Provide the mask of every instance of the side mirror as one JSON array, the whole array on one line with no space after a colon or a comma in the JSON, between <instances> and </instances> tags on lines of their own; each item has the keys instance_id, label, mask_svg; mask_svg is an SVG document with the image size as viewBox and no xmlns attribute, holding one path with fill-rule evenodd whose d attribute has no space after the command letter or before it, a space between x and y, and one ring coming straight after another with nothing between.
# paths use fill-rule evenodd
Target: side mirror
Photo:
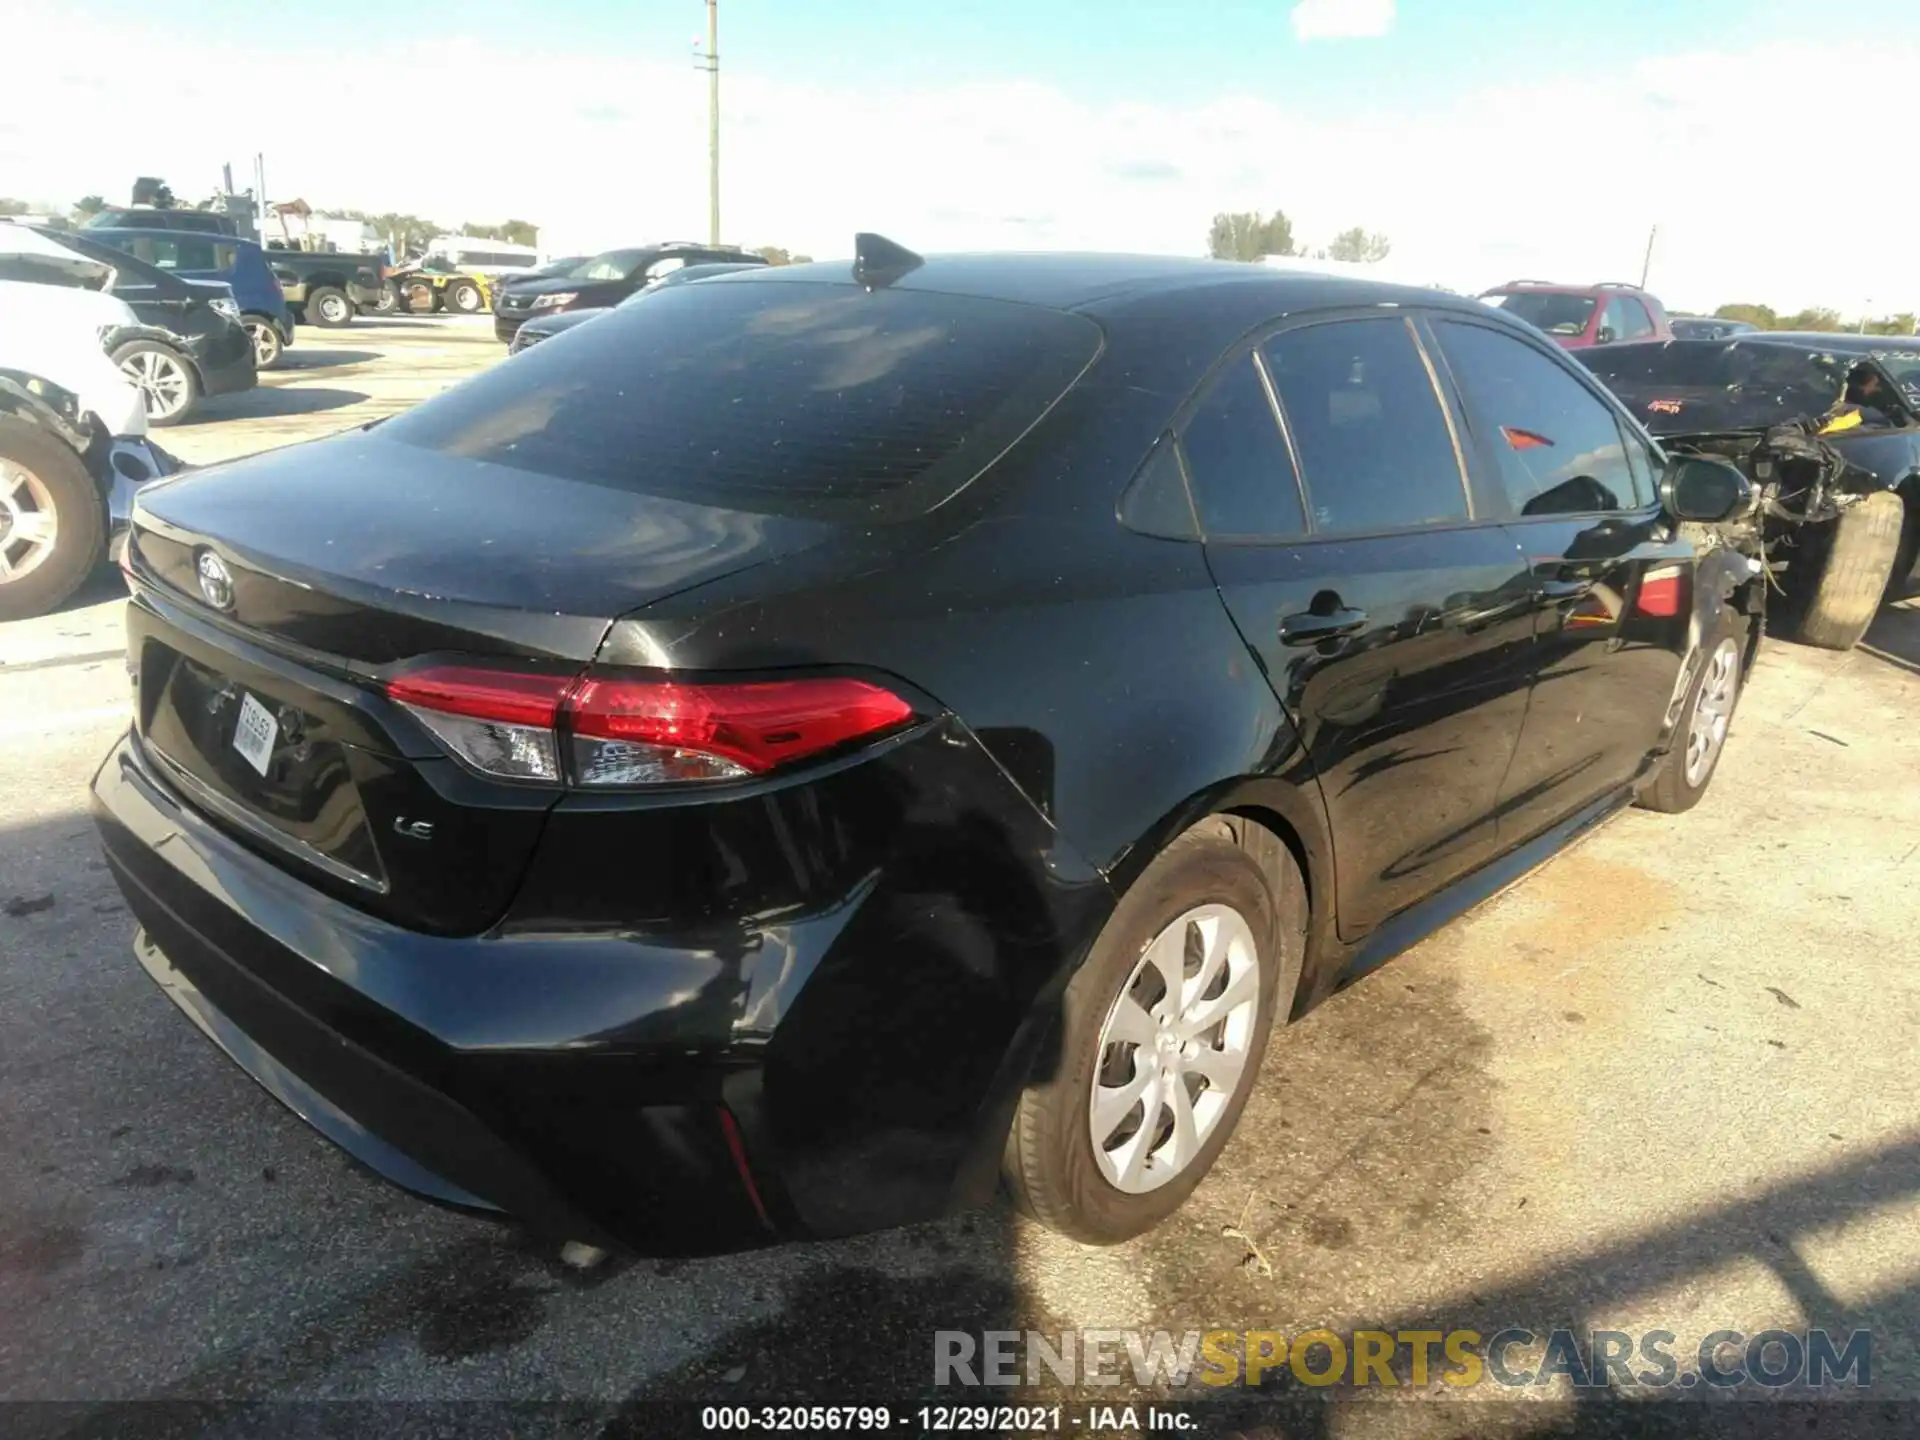
<instances>
[{"instance_id":1,"label":"side mirror","mask_svg":"<svg viewBox=\"0 0 1920 1440\"><path fill-rule=\"evenodd\" d=\"M1666 512L1675 520L1717 523L1734 518L1751 509L1754 499L1753 485L1738 468L1729 462L1708 457L1683 455L1671 459L1661 479L1660 496Z\"/></svg>"},{"instance_id":2,"label":"side mirror","mask_svg":"<svg viewBox=\"0 0 1920 1440\"><path fill-rule=\"evenodd\" d=\"M1610 327L1603 326L1596 332L1595 343L1603 345L1613 343L1616 339L1614 332Z\"/></svg>"}]
</instances>

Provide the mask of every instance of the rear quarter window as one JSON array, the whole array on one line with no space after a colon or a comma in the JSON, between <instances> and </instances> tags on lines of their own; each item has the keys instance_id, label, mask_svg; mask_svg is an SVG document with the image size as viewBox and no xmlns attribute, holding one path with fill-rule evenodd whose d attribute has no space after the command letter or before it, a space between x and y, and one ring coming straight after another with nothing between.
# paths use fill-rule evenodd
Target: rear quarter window
<instances>
[{"instance_id":1,"label":"rear quarter window","mask_svg":"<svg viewBox=\"0 0 1920 1440\"><path fill-rule=\"evenodd\" d=\"M1099 353L1102 332L1085 317L1035 306L915 291L731 279L669 288L542 344L387 423L378 434L441 453L622 489L755 512L874 520L921 512L956 492L1045 413Z\"/></svg>"}]
</instances>

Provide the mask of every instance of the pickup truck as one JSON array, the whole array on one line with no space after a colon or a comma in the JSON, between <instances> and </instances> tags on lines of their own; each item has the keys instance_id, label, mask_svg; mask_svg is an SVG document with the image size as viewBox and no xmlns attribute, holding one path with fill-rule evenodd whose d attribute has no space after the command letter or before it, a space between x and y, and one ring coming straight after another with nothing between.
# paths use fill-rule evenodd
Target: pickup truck
<instances>
[{"instance_id":1,"label":"pickup truck","mask_svg":"<svg viewBox=\"0 0 1920 1440\"><path fill-rule=\"evenodd\" d=\"M333 252L312 252L269 245L264 251L297 321L327 328L341 328L351 323L362 306L377 307L385 289L384 272L387 267L386 255Z\"/></svg>"}]
</instances>

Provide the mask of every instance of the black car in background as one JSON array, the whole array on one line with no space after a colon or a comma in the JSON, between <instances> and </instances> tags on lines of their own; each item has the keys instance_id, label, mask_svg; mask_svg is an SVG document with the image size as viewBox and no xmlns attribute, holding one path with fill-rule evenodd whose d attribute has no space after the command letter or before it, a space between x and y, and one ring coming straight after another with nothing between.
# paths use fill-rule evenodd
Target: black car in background
<instances>
[{"instance_id":1,"label":"black car in background","mask_svg":"<svg viewBox=\"0 0 1920 1440\"><path fill-rule=\"evenodd\" d=\"M256 349L229 284L177 276L80 231L42 231L63 245L114 268L116 275L109 292L127 303L148 328L147 333L118 340L110 357L141 391L149 424L170 425L189 419L204 398L251 389L257 384Z\"/></svg>"},{"instance_id":2,"label":"black car in background","mask_svg":"<svg viewBox=\"0 0 1920 1440\"><path fill-rule=\"evenodd\" d=\"M127 563L134 722L94 778L94 810L113 872L139 922L138 961L205 1033L312 1125L403 1187L520 1217L546 1237L663 1252L848 1234L986 1201L1003 1179L1031 1215L1083 1241L1118 1242L1170 1215L1227 1144L1275 1028L1533 866L1621 805L1684 811L1709 785L1758 638L1765 580L1717 528L1751 507L1749 483L1724 461L1667 457L1597 384L1538 332L1471 300L1377 283L1205 261L1108 256L920 256L864 235L855 264L802 264L663 289L371 428L247 458L152 490L138 502Z\"/></svg>"},{"instance_id":3,"label":"black car in background","mask_svg":"<svg viewBox=\"0 0 1920 1440\"><path fill-rule=\"evenodd\" d=\"M1616 346L1578 356L1670 449L1729 458L1755 480L1762 502L1747 524L1750 543L1764 549L1776 586L1775 621L1809 644L1843 651L1860 642L1885 599L1897 598L1920 557L1920 339L1824 332L1756 332L1722 339Z\"/></svg>"},{"instance_id":4,"label":"black car in background","mask_svg":"<svg viewBox=\"0 0 1920 1440\"><path fill-rule=\"evenodd\" d=\"M492 308L497 315L501 297L509 285L546 279L564 275L594 257L583 255L573 255L555 258L544 265L529 270L506 273L497 277L492 286Z\"/></svg>"},{"instance_id":5,"label":"black car in background","mask_svg":"<svg viewBox=\"0 0 1920 1440\"><path fill-rule=\"evenodd\" d=\"M509 282L495 301L495 332L497 338L510 343L521 324L532 317L579 309L611 307L682 266L716 262L765 266L766 260L731 247L704 246L688 242L667 243L605 252L559 276Z\"/></svg>"},{"instance_id":6,"label":"black car in background","mask_svg":"<svg viewBox=\"0 0 1920 1440\"><path fill-rule=\"evenodd\" d=\"M675 269L612 307L598 307L546 314L523 322L509 344L509 354L516 354L541 341L653 294L664 288L761 267L758 260L694 264Z\"/></svg>"}]
</instances>

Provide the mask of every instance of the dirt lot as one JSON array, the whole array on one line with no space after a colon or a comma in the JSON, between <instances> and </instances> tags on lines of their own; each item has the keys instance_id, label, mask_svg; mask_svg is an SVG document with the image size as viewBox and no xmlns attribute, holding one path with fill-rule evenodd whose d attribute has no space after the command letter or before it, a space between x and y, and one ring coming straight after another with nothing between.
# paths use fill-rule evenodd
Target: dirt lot
<instances>
[{"instance_id":1,"label":"dirt lot","mask_svg":"<svg viewBox=\"0 0 1920 1440\"><path fill-rule=\"evenodd\" d=\"M1865 649L1842 656L1775 642L1766 647L1712 793L1690 816L1631 813L1279 1036L1239 1135L1193 1203L1164 1230L1116 1251L1083 1250L997 1212L883 1237L699 1262L614 1264L582 1281L516 1244L511 1231L415 1203L360 1172L247 1081L159 996L129 956L130 922L96 854L83 787L126 713L114 576L62 613L0 632L0 1399L268 1398L817 1401L931 1395L934 1329L1445 1327L1667 1329L1687 1348L1713 1329L1873 1328L1872 1394L1920 1401L1920 1094L1912 1074L1920 1027L1920 598L1884 611ZM201 462L311 437L394 412L502 355L485 322L418 319L301 333L290 368L162 441ZM1492 1423L1459 1405L1354 1405L1295 1434L1477 1434Z\"/></svg>"}]
</instances>

